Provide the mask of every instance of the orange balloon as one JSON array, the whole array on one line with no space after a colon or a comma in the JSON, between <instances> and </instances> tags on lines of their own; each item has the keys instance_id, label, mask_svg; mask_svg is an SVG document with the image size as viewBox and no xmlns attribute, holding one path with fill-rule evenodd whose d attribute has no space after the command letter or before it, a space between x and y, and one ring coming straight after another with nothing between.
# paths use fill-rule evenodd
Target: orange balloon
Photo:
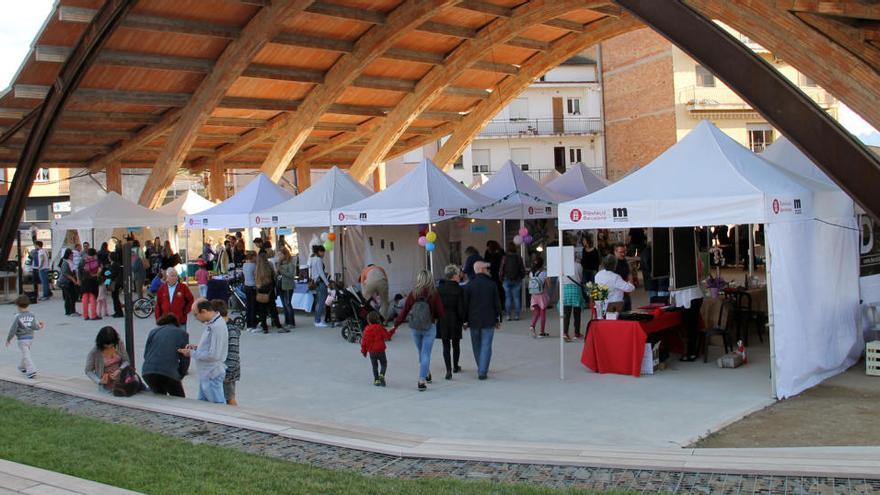
<instances>
[{"instance_id":1,"label":"orange balloon","mask_svg":"<svg viewBox=\"0 0 880 495\"><path fill-rule=\"evenodd\" d=\"M331 233L328 234L327 239L331 241L335 241L337 236L336 235L336 234L331 232Z\"/></svg>"}]
</instances>

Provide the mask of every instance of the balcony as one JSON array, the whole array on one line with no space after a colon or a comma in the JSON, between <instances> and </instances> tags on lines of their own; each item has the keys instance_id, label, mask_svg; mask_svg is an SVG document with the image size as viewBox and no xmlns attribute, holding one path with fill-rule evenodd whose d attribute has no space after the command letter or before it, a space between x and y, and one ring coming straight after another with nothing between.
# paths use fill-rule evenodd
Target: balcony
<instances>
[{"instance_id":1,"label":"balcony","mask_svg":"<svg viewBox=\"0 0 880 495\"><path fill-rule=\"evenodd\" d=\"M730 113L738 115L746 113L756 113L751 106L726 86L720 85L714 87L692 86L679 90L676 103L686 105L689 112L702 115L708 113ZM836 99L829 93L820 87L810 86L802 86L798 88L825 110L836 104Z\"/></svg>"},{"instance_id":2,"label":"balcony","mask_svg":"<svg viewBox=\"0 0 880 495\"><path fill-rule=\"evenodd\" d=\"M479 138L515 137L553 136L568 135L596 135L602 133L602 125L599 118L566 117L568 118L551 118L504 120L491 121L480 131Z\"/></svg>"}]
</instances>

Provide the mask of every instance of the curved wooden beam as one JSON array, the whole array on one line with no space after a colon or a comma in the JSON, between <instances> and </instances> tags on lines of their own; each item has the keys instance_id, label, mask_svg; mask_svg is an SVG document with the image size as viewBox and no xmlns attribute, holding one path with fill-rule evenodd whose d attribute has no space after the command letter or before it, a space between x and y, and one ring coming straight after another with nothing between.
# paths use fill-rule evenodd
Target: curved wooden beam
<instances>
[{"instance_id":1,"label":"curved wooden beam","mask_svg":"<svg viewBox=\"0 0 880 495\"><path fill-rule=\"evenodd\" d=\"M211 72L204 78L199 87L181 112L147 181L140 197L140 204L150 207L158 206L164 192L170 185L196 139L199 131L208 119L209 115L223 98L227 91L247 67L263 46L282 30L285 21L303 10L311 4L313 0L277 0L258 11L241 32L238 38L229 43L215 64Z\"/></svg>"},{"instance_id":2,"label":"curved wooden beam","mask_svg":"<svg viewBox=\"0 0 880 495\"><path fill-rule=\"evenodd\" d=\"M519 74L505 79L496 87L491 98L478 104L456 127L451 136L441 147L433 159L436 165L445 170L449 169L457 158L492 117L531 84L537 77L588 47L602 41L642 27L640 23L631 16L625 15L618 18L607 17L589 24L587 32L580 34L570 34L554 43L551 50L537 54L531 58L522 66Z\"/></svg>"},{"instance_id":3,"label":"curved wooden beam","mask_svg":"<svg viewBox=\"0 0 880 495\"><path fill-rule=\"evenodd\" d=\"M264 161L261 170L277 182L314 127L318 120L354 81L368 65L380 56L404 35L419 26L431 17L456 4L460 0L410 0L388 14L386 23L374 26L358 39L351 53L343 55L325 75L325 82L312 90L298 108L294 118L293 114L286 114L285 121L277 131L278 138Z\"/></svg>"},{"instance_id":4,"label":"curved wooden beam","mask_svg":"<svg viewBox=\"0 0 880 495\"><path fill-rule=\"evenodd\" d=\"M107 0L92 20L80 38L71 55L60 69L51 88L33 120L33 124L19 158L14 179L8 193L0 218L0 259L7 260L32 186L45 148L67 101L75 91L83 77L95 59L97 54L136 3L136 0Z\"/></svg>"},{"instance_id":5,"label":"curved wooden beam","mask_svg":"<svg viewBox=\"0 0 880 495\"><path fill-rule=\"evenodd\" d=\"M589 7L584 1L558 0L534 0L516 8L509 18L502 17L496 19L480 30L476 37L462 42L447 58L442 65L435 66L421 79L412 93L406 95L388 116L363 149L349 171L352 177L359 181L366 181L377 165L415 119L441 96L443 92L463 70L467 69L482 58L492 47L514 38L523 31L573 10Z\"/></svg>"}]
</instances>

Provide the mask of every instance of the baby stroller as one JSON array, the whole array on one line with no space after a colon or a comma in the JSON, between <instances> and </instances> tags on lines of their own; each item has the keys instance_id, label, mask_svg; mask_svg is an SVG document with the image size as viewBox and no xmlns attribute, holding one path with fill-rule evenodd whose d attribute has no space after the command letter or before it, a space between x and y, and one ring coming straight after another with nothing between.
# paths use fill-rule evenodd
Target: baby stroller
<instances>
[{"instance_id":1,"label":"baby stroller","mask_svg":"<svg viewBox=\"0 0 880 495\"><path fill-rule=\"evenodd\" d=\"M360 342L366 323L367 314L373 309L356 288L345 288L337 291L337 295L331 307L331 315L336 322L342 322L341 334L342 338L352 343Z\"/></svg>"},{"instance_id":2,"label":"baby stroller","mask_svg":"<svg viewBox=\"0 0 880 495\"><path fill-rule=\"evenodd\" d=\"M228 311L228 327L237 329L242 332L245 328L245 322L246 298L243 291L241 283L236 283L236 279L214 278L208 281L207 297L209 300L218 299L227 301Z\"/></svg>"}]
</instances>

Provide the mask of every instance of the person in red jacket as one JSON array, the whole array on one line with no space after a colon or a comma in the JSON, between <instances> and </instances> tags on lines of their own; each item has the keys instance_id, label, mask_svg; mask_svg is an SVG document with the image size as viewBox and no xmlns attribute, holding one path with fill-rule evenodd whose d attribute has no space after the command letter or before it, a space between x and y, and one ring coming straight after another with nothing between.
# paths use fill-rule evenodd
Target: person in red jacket
<instances>
[{"instance_id":1,"label":"person in red jacket","mask_svg":"<svg viewBox=\"0 0 880 495\"><path fill-rule=\"evenodd\" d=\"M364 331L361 342L361 353L365 357L369 354L373 372L375 386L386 386L385 375L387 369L386 346L385 342L393 337L394 330L388 332L382 324L382 317L375 311L371 311L367 317L368 324ZM381 364L381 370L378 368Z\"/></svg>"},{"instance_id":2,"label":"person in red jacket","mask_svg":"<svg viewBox=\"0 0 880 495\"><path fill-rule=\"evenodd\" d=\"M177 319L181 327L186 328L187 317L195 300L188 286L184 283L179 283L178 274L173 267L166 270L166 277L164 282L159 288L156 295L155 311L154 311L157 322L164 314L173 314Z\"/></svg>"}]
</instances>

